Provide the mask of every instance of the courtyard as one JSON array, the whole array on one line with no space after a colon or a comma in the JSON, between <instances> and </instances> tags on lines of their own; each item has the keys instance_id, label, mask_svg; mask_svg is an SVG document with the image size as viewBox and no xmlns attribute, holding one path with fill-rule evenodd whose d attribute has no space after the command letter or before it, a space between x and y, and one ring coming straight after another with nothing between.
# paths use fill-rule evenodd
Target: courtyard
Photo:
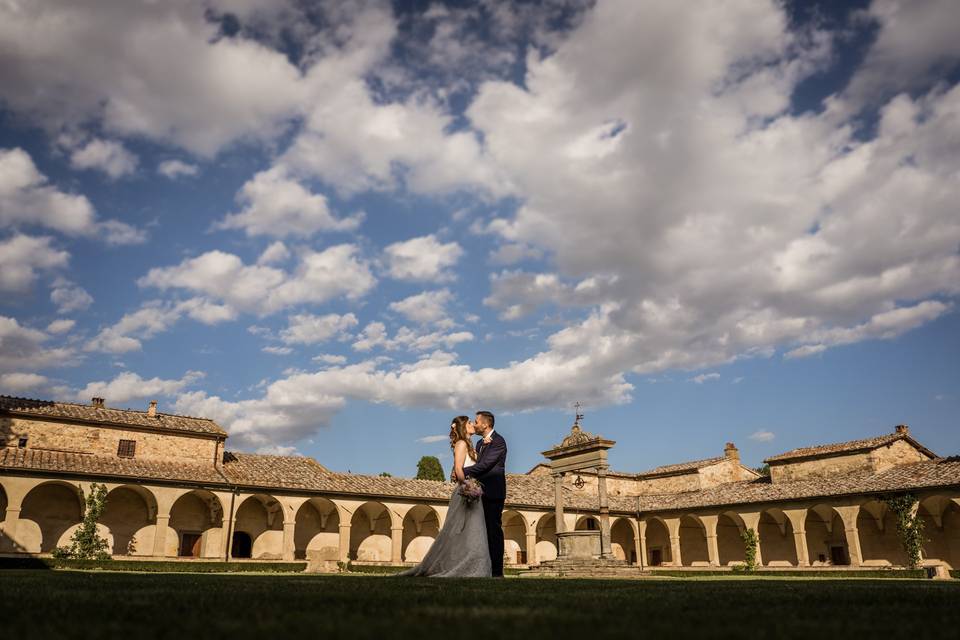
<instances>
[{"instance_id":1,"label":"courtyard","mask_svg":"<svg viewBox=\"0 0 960 640\"><path fill-rule=\"evenodd\" d=\"M190 637L255 638L422 638L447 636L540 638L663 637L730 637L779 638L863 636L874 632L886 637L942 637L960 628L960 581L877 579L799 579L767 577L655 578L634 581L530 579L482 580L397 579L383 576L171 574L35 570L0 570L0 600L3 604L4 630L16 630L17 638L186 638Z\"/></svg>"}]
</instances>

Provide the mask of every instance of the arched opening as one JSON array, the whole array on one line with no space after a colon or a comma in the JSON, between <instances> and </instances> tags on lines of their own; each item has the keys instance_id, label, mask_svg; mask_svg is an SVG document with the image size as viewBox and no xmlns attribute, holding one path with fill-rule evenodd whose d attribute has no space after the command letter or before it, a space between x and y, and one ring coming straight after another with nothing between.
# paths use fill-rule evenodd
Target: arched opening
<instances>
[{"instance_id":1,"label":"arched opening","mask_svg":"<svg viewBox=\"0 0 960 640\"><path fill-rule=\"evenodd\" d=\"M302 504L296 515L295 536L295 558L301 560L313 560L336 561L339 557L339 513L333 502L325 498L315 497Z\"/></svg>"},{"instance_id":2,"label":"arched opening","mask_svg":"<svg viewBox=\"0 0 960 640\"><path fill-rule=\"evenodd\" d=\"M234 531L231 538L231 557L237 559L248 559L253 557L253 542L250 535L243 531Z\"/></svg>"},{"instance_id":3,"label":"arched opening","mask_svg":"<svg viewBox=\"0 0 960 640\"><path fill-rule=\"evenodd\" d=\"M154 495L147 489L134 485L124 485L110 490L106 498L106 505L100 521L111 533L113 540L111 552L114 556L137 555L151 555L153 550L155 516L157 512L157 504Z\"/></svg>"},{"instance_id":4,"label":"arched opening","mask_svg":"<svg viewBox=\"0 0 960 640\"><path fill-rule=\"evenodd\" d=\"M777 567L798 566L797 554L792 525L781 509L768 509L761 513L758 526L759 541L761 560L765 566Z\"/></svg>"},{"instance_id":5,"label":"arched opening","mask_svg":"<svg viewBox=\"0 0 960 640\"><path fill-rule=\"evenodd\" d=\"M168 531L166 538L166 555L186 557L217 557L220 553L224 541L221 537L223 521L223 507L218 497L209 491L197 489L181 495L171 507L169 525L175 534L171 536Z\"/></svg>"},{"instance_id":6,"label":"arched opening","mask_svg":"<svg viewBox=\"0 0 960 640\"><path fill-rule=\"evenodd\" d=\"M18 544L28 553L48 553L58 546L69 546L70 530L82 521L83 503L79 487L62 482L54 481L40 484L29 491L22 503L18 528Z\"/></svg>"},{"instance_id":7,"label":"arched opening","mask_svg":"<svg viewBox=\"0 0 960 640\"><path fill-rule=\"evenodd\" d=\"M680 518L680 554L683 566L709 566L709 554L707 544L705 527L699 519L690 515L685 515Z\"/></svg>"},{"instance_id":8,"label":"arched opening","mask_svg":"<svg viewBox=\"0 0 960 640\"><path fill-rule=\"evenodd\" d=\"M669 533L666 524L658 518L652 518L647 521L645 536L648 556L646 562L647 566L660 566L673 563Z\"/></svg>"},{"instance_id":9,"label":"arched opening","mask_svg":"<svg viewBox=\"0 0 960 640\"><path fill-rule=\"evenodd\" d=\"M252 549L249 557L256 559L282 559L283 529L283 518L282 505L272 496L265 494L255 494L244 499L236 509L234 531L246 533L252 542ZM236 555L231 552L234 557L241 557Z\"/></svg>"},{"instance_id":10,"label":"arched opening","mask_svg":"<svg viewBox=\"0 0 960 640\"><path fill-rule=\"evenodd\" d=\"M745 546L741 536L746 527L744 522L738 514L731 512L727 512L719 515L717 526L718 559L720 566L727 566L746 563Z\"/></svg>"},{"instance_id":11,"label":"arched opening","mask_svg":"<svg viewBox=\"0 0 960 640\"><path fill-rule=\"evenodd\" d=\"M850 558L843 521L837 512L828 505L817 505L808 509L805 521L806 537L810 562L811 566L841 566L850 564Z\"/></svg>"},{"instance_id":12,"label":"arched opening","mask_svg":"<svg viewBox=\"0 0 960 640\"><path fill-rule=\"evenodd\" d=\"M382 504L378 502L367 502L360 506L354 513L351 519L351 539L349 556L351 560L363 562L390 562L392 550L391 535L392 518L388 509Z\"/></svg>"},{"instance_id":13,"label":"arched opening","mask_svg":"<svg viewBox=\"0 0 960 640\"><path fill-rule=\"evenodd\" d=\"M953 568L960 568L960 507L955 500L939 496L934 496L923 501L920 506L918 512L924 523L924 535L925 541L922 548L922 555L924 564L945 564Z\"/></svg>"},{"instance_id":14,"label":"arched opening","mask_svg":"<svg viewBox=\"0 0 960 640\"><path fill-rule=\"evenodd\" d=\"M403 539L402 544L403 554L403 561L413 563L420 562L431 546L439 533L439 516L432 507L425 505L416 505L408 511L403 520Z\"/></svg>"},{"instance_id":15,"label":"arched opening","mask_svg":"<svg viewBox=\"0 0 960 640\"><path fill-rule=\"evenodd\" d=\"M521 514L515 511L505 511L501 520L504 533L504 563L510 565L527 564L526 541L526 520Z\"/></svg>"},{"instance_id":16,"label":"arched opening","mask_svg":"<svg viewBox=\"0 0 960 640\"><path fill-rule=\"evenodd\" d=\"M548 514L540 518L536 526L536 546L537 560L540 562L555 560L558 555L558 545L556 531L556 520L554 514Z\"/></svg>"},{"instance_id":17,"label":"arched opening","mask_svg":"<svg viewBox=\"0 0 960 640\"><path fill-rule=\"evenodd\" d=\"M0 526L0 552L10 552L15 550L14 546L12 541L8 539L3 526ZM6 510L8 506L8 501L6 493L2 485L0 485L0 525L5 521L6 515Z\"/></svg>"},{"instance_id":18,"label":"arched opening","mask_svg":"<svg viewBox=\"0 0 960 640\"><path fill-rule=\"evenodd\" d=\"M857 517L857 522L862 558L862 564L866 566L905 566L907 562L906 556L899 539L896 529L896 517L884 502L878 500L874 500L862 505Z\"/></svg>"},{"instance_id":19,"label":"arched opening","mask_svg":"<svg viewBox=\"0 0 960 640\"><path fill-rule=\"evenodd\" d=\"M600 525L599 520L593 516L582 516L577 519L575 526L575 530L600 530Z\"/></svg>"},{"instance_id":20,"label":"arched opening","mask_svg":"<svg viewBox=\"0 0 960 640\"><path fill-rule=\"evenodd\" d=\"M626 518L618 518L611 526L611 549L615 558L634 564L637 564L637 551L635 541L633 524Z\"/></svg>"}]
</instances>

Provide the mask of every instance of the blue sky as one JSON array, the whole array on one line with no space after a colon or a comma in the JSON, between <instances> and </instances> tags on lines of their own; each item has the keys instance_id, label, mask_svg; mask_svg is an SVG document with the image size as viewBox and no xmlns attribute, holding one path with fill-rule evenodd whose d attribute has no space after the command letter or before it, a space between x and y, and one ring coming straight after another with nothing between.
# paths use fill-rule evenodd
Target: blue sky
<instances>
[{"instance_id":1,"label":"blue sky","mask_svg":"<svg viewBox=\"0 0 960 640\"><path fill-rule=\"evenodd\" d=\"M960 287L960 49L952 28L960 19L955 2L762 3L588 2L229 2L50 2L8 3L0 17L0 393L75 401L103 395L110 406L142 408L157 398L162 410L213 417L229 430L234 449L310 454L332 469L411 475L421 454L450 459L443 439L451 416L489 408L511 444L510 471L525 472L569 429L576 400L585 404L586 428L617 440L612 466L625 471L720 454L732 439L747 463L798 446L878 435L908 422L917 438L941 455L960 453L960 324L955 307Z\"/></svg>"}]
</instances>

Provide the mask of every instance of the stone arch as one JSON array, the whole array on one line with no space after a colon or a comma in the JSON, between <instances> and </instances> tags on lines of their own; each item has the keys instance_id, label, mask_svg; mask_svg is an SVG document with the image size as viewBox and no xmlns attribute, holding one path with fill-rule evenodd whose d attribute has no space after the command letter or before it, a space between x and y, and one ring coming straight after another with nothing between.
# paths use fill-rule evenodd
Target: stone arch
<instances>
[{"instance_id":1,"label":"stone arch","mask_svg":"<svg viewBox=\"0 0 960 640\"><path fill-rule=\"evenodd\" d=\"M321 497L312 497L301 505L295 516L295 559L301 560L308 559L313 560L336 561L339 557L339 533L340 515L336 505L331 500Z\"/></svg>"},{"instance_id":2,"label":"stone arch","mask_svg":"<svg viewBox=\"0 0 960 640\"><path fill-rule=\"evenodd\" d=\"M718 557L720 566L727 566L746 563L745 546L741 536L746 527L745 523L739 514L730 511L719 514L717 525L717 535Z\"/></svg>"},{"instance_id":3,"label":"stone arch","mask_svg":"<svg viewBox=\"0 0 960 640\"><path fill-rule=\"evenodd\" d=\"M63 481L53 480L38 484L29 491L23 499L17 533L18 543L27 553L48 553L58 546L68 545L72 530L81 522L84 506L82 494L79 487Z\"/></svg>"},{"instance_id":4,"label":"stone arch","mask_svg":"<svg viewBox=\"0 0 960 640\"><path fill-rule=\"evenodd\" d=\"M709 554L707 543L705 527L699 517L690 514L686 514L680 517L679 535L680 541L680 555L684 566L709 566Z\"/></svg>"},{"instance_id":5,"label":"stone arch","mask_svg":"<svg viewBox=\"0 0 960 640\"><path fill-rule=\"evenodd\" d=\"M611 549L615 558L634 564L637 564L638 551L636 548L635 537L636 529L635 524L630 518L620 517L615 520L611 525Z\"/></svg>"},{"instance_id":6,"label":"stone arch","mask_svg":"<svg viewBox=\"0 0 960 640\"><path fill-rule=\"evenodd\" d=\"M139 485L128 484L112 487L107 494L105 509L99 521L110 531L112 538L111 552L114 556L135 555L152 555L153 551L156 517L158 507L156 496L148 489Z\"/></svg>"},{"instance_id":7,"label":"stone arch","mask_svg":"<svg viewBox=\"0 0 960 640\"><path fill-rule=\"evenodd\" d=\"M600 523L597 517L590 515L585 515L578 518L575 524L575 530L600 530Z\"/></svg>"},{"instance_id":8,"label":"stone arch","mask_svg":"<svg viewBox=\"0 0 960 640\"><path fill-rule=\"evenodd\" d=\"M282 559L282 554L284 513L282 504L272 495L259 493L245 497L237 506L234 517L233 534L246 533L250 538L251 544L250 557L254 559ZM233 539L231 542L231 556L238 557L232 550Z\"/></svg>"},{"instance_id":9,"label":"stone arch","mask_svg":"<svg viewBox=\"0 0 960 640\"><path fill-rule=\"evenodd\" d=\"M8 508L9 502L7 495L2 483L0 483L0 553L15 550L13 542L6 534L3 524L6 518L6 509Z\"/></svg>"},{"instance_id":10,"label":"stone arch","mask_svg":"<svg viewBox=\"0 0 960 640\"><path fill-rule=\"evenodd\" d=\"M370 501L362 504L354 512L351 518L351 538L349 556L351 560L363 562L391 562L392 547L391 536L394 515L382 502Z\"/></svg>"},{"instance_id":11,"label":"stone arch","mask_svg":"<svg viewBox=\"0 0 960 640\"><path fill-rule=\"evenodd\" d=\"M758 529L760 556L764 566L779 567L799 565L792 524L788 518L780 508L772 507L761 511L758 523Z\"/></svg>"},{"instance_id":12,"label":"stone arch","mask_svg":"<svg viewBox=\"0 0 960 640\"><path fill-rule=\"evenodd\" d=\"M536 524L536 550L538 562L542 562L556 559L558 555L558 544L556 532L556 519L554 513L543 515Z\"/></svg>"},{"instance_id":13,"label":"stone arch","mask_svg":"<svg viewBox=\"0 0 960 640\"><path fill-rule=\"evenodd\" d=\"M515 565L516 564L527 564L526 542L527 522L523 514L513 510L507 510L503 512L502 523L504 534L504 552L505 564Z\"/></svg>"},{"instance_id":14,"label":"stone arch","mask_svg":"<svg viewBox=\"0 0 960 640\"><path fill-rule=\"evenodd\" d=\"M896 530L896 517L884 501L875 499L862 504L858 513L856 522L858 531L863 565L868 566L905 566L908 562Z\"/></svg>"},{"instance_id":15,"label":"stone arch","mask_svg":"<svg viewBox=\"0 0 960 640\"><path fill-rule=\"evenodd\" d=\"M212 492L202 489L194 489L184 493L175 500L170 510L169 529L165 539L166 545L165 554L169 556L196 557L218 557L222 548L222 536L224 509L220 499Z\"/></svg>"},{"instance_id":16,"label":"stone arch","mask_svg":"<svg viewBox=\"0 0 960 640\"><path fill-rule=\"evenodd\" d=\"M647 525L645 534L647 553L646 566L660 566L664 564L672 564L673 561L669 529L665 521L655 516L646 520Z\"/></svg>"},{"instance_id":17,"label":"stone arch","mask_svg":"<svg viewBox=\"0 0 960 640\"><path fill-rule=\"evenodd\" d=\"M846 537L844 524L841 516L834 508L826 504L819 504L808 508L805 520L806 537L809 557L811 566L846 565L850 563L850 555Z\"/></svg>"},{"instance_id":18,"label":"stone arch","mask_svg":"<svg viewBox=\"0 0 960 640\"><path fill-rule=\"evenodd\" d=\"M439 533L440 525L439 516L435 509L428 505L418 504L408 510L403 519L402 558L404 562L420 562L431 546Z\"/></svg>"},{"instance_id":19,"label":"stone arch","mask_svg":"<svg viewBox=\"0 0 960 640\"><path fill-rule=\"evenodd\" d=\"M924 536L925 540L922 550L924 564L945 564L953 568L960 568L960 507L956 500L941 496L931 496L921 502L918 514L924 521Z\"/></svg>"}]
</instances>

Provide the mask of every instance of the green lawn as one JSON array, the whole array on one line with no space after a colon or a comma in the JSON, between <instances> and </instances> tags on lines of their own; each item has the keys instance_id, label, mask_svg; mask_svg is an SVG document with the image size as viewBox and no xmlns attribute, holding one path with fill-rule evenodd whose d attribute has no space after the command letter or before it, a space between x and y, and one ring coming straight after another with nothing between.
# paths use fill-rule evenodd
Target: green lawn
<instances>
[{"instance_id":1,"label":"green lawn","mask_svg":"<svg viewBox=\"0 0 960 640\"><path fill-rule=\"evenodd\" d=\"M0 630L13 631L16 638L193 638L379 638L443 638L452 634L476 638L541 638L664 637L812 638L827 637L947 637L960 629L960 583L913 580L813 580L768 578L719 580L655 579L632 581L506 579L501 581L404 579L376 576L162 574L26 570L0 571Z\"/></svg>"}]
</instances>

